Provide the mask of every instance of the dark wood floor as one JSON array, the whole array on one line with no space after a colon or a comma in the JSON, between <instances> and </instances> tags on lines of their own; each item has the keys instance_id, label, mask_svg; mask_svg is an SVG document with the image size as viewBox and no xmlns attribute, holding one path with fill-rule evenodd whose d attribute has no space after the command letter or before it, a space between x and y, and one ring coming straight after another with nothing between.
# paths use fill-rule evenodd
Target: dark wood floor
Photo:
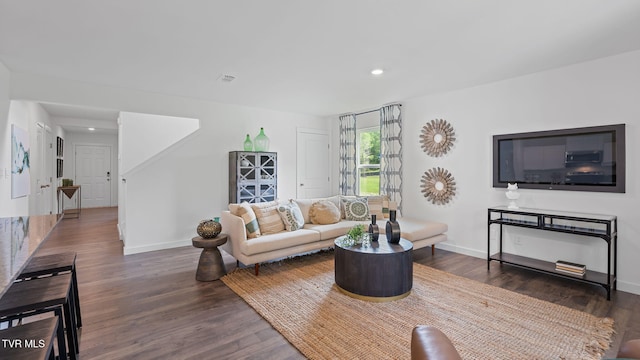
<instances>
[{"instance_id":1,"label":"dark wood floor","mask_svg":"<svg viewBox=\"0 0 640 360\"><path fill-rule=\"evenodd\" d=\"M38 253L43 254L64 251L76 251L83 320L80 351L82 359L300 359L305 358L251 308L220 281L202 282L195 281L195 272L200 250L190 246L127 256L122 256L122 246L117 234L117 208L112 208L84 209L80 219L63 219ZM611 348L605 355L613 358L621 341L640 337L640 296L618 291L607 302L603 288L557 278L493 263L488 273L485 260L437 249L434 257L428 248L414 251L414 261L472 279L601 316L613 317L616 331ZM228 270L235 268L235 260L226 254L224 258Z\"/></svg>"}]
</instances>

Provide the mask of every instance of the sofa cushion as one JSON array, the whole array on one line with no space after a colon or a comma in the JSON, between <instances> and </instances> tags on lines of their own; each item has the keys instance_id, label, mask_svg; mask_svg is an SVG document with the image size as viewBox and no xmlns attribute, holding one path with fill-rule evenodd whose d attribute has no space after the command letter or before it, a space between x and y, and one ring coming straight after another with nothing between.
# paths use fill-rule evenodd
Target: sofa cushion
<instances>
[{"instance_id":1,"label":"sofa cushion","mask_svg":"<svg viewBox=\"0 0 640 360\"><path fill-rule=\"evenodd\" d=\"M327 200L333 202L340 209L340 195L325 198L299 199L294 200L298 205L301 211L306 223L311 223L309 216L309 211L312 205L316 202L322 200Z\"/></svg>"},{"instance_id":2,"label":"sofa cushion","mask_svg":"<svg viewBox=\"0 0 640 360\"><path fill-rule=\"evenodd\" d=\"M342 201L344 207L346 220L359 221L365 221L369 220L369 211L366 198L357 198L353 199L347 198L343 198Z\"/></svg>"},{"instance_id":3,"label":"sofa cushion","mask_svg":"<svg viewBox=\"0 0 640 360\"><path fill-rule=\"evenodd\" d=\"M377 220L381 220L384 219L383 206L383 200L387 200L388 203L388 197L386 196L368 196L367 201L369 209L369 214L372 215L376 215Z\"/></svg>"},{"instance_id":4,"label":"sofa cushion","mask_svg":"<svg viewBox=\"0 0 640 360\"><path fill-rule=\"evenodd\" d=\"M255 213L248 202L242 202L241 204L237 204L233 203L228 205L230 212L234 215L240 217L244 221L247 237L248 239L257 237L262 235L261 234L259 226Z\"/></svg>"},{"instance_id":5,"label":"sofa cushion","mask_svg":"<svg viewBox=\"0 0 640 360\"><path fill-rule=\"evenodd\" d=\"M404 217L398 220L400 227L402 237L410 241L414 241L427 238L447 232L448 228L447 224L422 220L407 218ZM382 227L380 232L384 231Z\"/></svg>"},{"instance_id":6,"label":"sofa cushion","mask_svg":"<svg viewBox=\"0 0 640 360\"><path fill-rule=\"evenodd\" d=\"M367 223L362 221L351 221L343 220L337 223L325 225L307 224L304 227L304 229L313 230L319 232L320 236L320 240L325 240L335 238L341 236L346 235L349 230L354 226L359 224L363 224L366 226ZM380 231L384 232L384 228Z\"/></svg>"},{"instance_id":7,"label":"sofa cushion","mask_svg":"<svg viewBox=\"0 0 640 360\"><path fill-rule=\"evenodd\" d=\"M291 200L290 199L288 203L280 204L277 209L287 231L294 231L300 229L304 226L304 219L299 207L295 201Z\"/></svg>"},{"instance_id":8,"label":"sofa cushion","mask_svg":"<svg viewBox=\"0 0 640 360\"><path fill-rule=\"evenodd\" d=\"M276 234L263 235L254 240L240 242L240 249L244 255L253 255L266 252L283 249L309 243L315 242L320 240L320 235L317 231L302 229L291 232L284 231Z\"/></svg>"},{"instance_id":9,"label":"sofa cushion","mask_svg":"<svg viewBox=\"0 0 640 360\"><path fill-rule=\"evenodd\" d=\"M279 214L277 209L278 205L278 201L270 201L272 202L257 203L251 204L251 208L252 208L256 216L260 228L260 232L264 235L277 233L285 230L284 224Z\"/></svg>"},{"instance_id":10,"label":"sofa cushion","mask_svg":"<svg viewBox=\"0 0 640 360\"><path fill-rule=\"evenodd\" d=\"M313 203L309 211L309 218L312 224L333 224L338 222L341 220L341 216L340 211L336 205L332 202L328 200L321 200Z\"/></svg>"}]
</instances>

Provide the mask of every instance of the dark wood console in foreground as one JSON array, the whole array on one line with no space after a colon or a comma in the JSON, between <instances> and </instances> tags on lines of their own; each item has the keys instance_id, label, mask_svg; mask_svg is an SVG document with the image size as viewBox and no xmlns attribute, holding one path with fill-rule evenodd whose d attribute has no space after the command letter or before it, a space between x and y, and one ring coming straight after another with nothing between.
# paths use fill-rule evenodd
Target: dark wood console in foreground
<instances>
[{"instance_id":1,"label":"dark wood console in foreground","mask_svg":"<svg viewBox=\"0 0 640 360\"><path fill-rule=\"evenodd\" d=\"M491 260L574 280L603 286L607 292L607 300L610 300L611 290L616 290L617 272L617 217L612 215L605 215L522 208L512 209L505 206L488 208L488 229L487 238L488 270ZM527 228L545 231L563 233L600 238L606 243L607 255L607 272L603 273L589 270L587 265L586 273L582 276L567 274L557 271L555 263L503 252L503 226L511 226ZM499 224L499 253L491 254L491 224Z\"/></svg>"}]
</instances>

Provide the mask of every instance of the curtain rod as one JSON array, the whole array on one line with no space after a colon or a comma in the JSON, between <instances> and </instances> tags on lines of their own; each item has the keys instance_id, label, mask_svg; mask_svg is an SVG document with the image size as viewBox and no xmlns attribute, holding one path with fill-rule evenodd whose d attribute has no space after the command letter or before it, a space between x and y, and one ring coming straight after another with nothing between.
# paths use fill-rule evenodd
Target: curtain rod
<instances>
[{"instance_id":1,"label":"curtain rod","mask_svg":"<svg viewBox=\"0 0 640 360\"><path fill-rule=\"evenodd\" d=\"M353 114L353 115L357 116L366 114L379 111L383 108L381 107L377 109L376 109ZM393 105L397 105L401 107L402 105L403 104L390 103L392 104L383 105L386 106Z\"/></svg>"}]
</instances>

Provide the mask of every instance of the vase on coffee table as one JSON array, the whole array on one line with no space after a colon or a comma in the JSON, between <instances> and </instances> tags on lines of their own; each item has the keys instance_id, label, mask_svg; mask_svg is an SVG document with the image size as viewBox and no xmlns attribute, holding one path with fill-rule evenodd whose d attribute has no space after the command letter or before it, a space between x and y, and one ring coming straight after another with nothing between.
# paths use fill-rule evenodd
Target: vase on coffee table
<instances>
[{"instance_id":1,"label":"vase on coffee table","mask_svg":"<svg viewBox=\"0 0 640 360\"><path fill-rule=\"evenodd\" d=\"M401 234L400 228L399 224L396 219L396 210L390 210L389 215L391 216L387 222L386 227L386 236L389 243L395 244L399 243Z\"/></svg>"},{"instance_id":2,"label":"vase on coffee table","mask_svg":"<svg viewBox=\"0 0 640 360\"><path fill-rule=\"evenodd\" d=\"M369 224L368 232L370 235L371 241L376 242L378 241L379 233L379 227L376 223L376 215L372 214L371 217L371 224Z\"/></svg>"}]
</instances>

